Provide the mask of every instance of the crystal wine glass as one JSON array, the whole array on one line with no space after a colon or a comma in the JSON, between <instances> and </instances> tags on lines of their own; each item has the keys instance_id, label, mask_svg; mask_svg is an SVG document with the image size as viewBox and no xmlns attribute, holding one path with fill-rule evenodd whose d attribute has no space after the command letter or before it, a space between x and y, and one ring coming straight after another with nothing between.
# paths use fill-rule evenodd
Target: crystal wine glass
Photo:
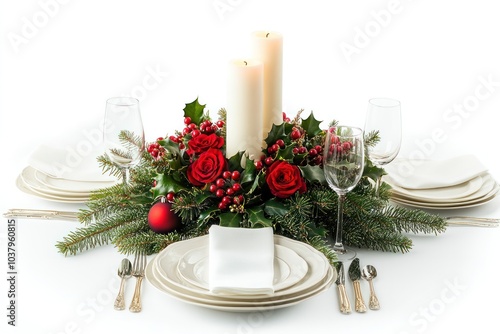
<instances>
[{"instance_id":1,"label":"crystal wine glass","mask_svg":"<svg viewBox=\"0 0 500 334\"><path fill-rule=\"evenodd\" d=\"M122 170L123 183L125 186L129 184L130 178L129 169L138 163L145 147L145 142L143 126L140 111L138 99L127 97L115 97L107 100L106 105L103 135L104 140L105 152L108 158ZM134 138L132 142L124 137Z\"/></svg>"},{"instance_id":2,"label":"crystal wine glass","mask_svg":"<svg viewBox=\"0 0 500 334\"><path fill-rule=\"evenodd\" d=\"M364 167L364 141L363 132L360 128L343 126L329 128L326 135L323 157L323 165L324 173L327 183L339 196L338 203L338 216L335 237L334 250L339 258L343 260L348 260L353 259L356 255L356 251L344 248L342 230L343 222L343 206L347 193L354 188L362 176ZM333 225L332 227L332 237L333 235Z\"/></svg>"},{"instance_id":3,"label":"crystal wine glass","mask_svg":"<svg viewBox=\"0 0 500 334\"><path fill-rule=\"evenodd\" d=\"M375 98L369 100L364 132L367 134L371 132L378 131L380 139L376 144L367 148L369 158L375 166L380 168L394 160L398 154L401 146L402 136L401 113L401 105L398 100L387 98ZM375 190L376 195L378 196L382 178L378 177L376 181Z\"/></svg>"}]
</instances>

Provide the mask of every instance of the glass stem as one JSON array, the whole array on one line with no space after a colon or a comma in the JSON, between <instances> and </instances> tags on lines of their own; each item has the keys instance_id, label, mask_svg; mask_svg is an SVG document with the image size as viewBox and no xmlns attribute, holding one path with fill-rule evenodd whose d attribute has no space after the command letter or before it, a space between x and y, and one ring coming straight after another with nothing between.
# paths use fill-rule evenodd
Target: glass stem
<instances>
[{"instance_id":1,"label":"glass stem","mask_svg":"<svg viewBox=\"0 0 500 334\"><path fill-rule=\"evenodd\" d=\"M342 254L346 253L346 250L343 244L342 232L343 216L343 205L346 197L345 194L340 194L338 200L338 215L336 231L335 243L333 248L335 252Z\"/></svg>"},{"instance_id":2,"label":"glass stem","mask_svg":"<svg viewBox=\"0 0 500 334\"><path fill-rule=\"evenodd\" d=\"M123 168L122 169L122 177L123 185L128 186L130 181L130 173L129 168L125 167Z\"/></svg>"}]
</instances>

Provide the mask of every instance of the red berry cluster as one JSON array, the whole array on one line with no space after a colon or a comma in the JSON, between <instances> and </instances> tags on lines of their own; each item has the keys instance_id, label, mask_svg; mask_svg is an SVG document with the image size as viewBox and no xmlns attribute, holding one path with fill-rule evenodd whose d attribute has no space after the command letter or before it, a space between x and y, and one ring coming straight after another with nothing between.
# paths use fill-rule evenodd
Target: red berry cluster
<instances>
[{"instance_id":1,"label":"red berry cluster","mask_svg":"<svg viewBox=\"0 0 500 334\"><path fill-rule=\"evenodd\" d=\"M348 141L341 142L340 138L334 134L332 134L330 138L329 153L330 154L334 154L340 158L344 155L344 156L350 153L351 150L353 146L352 142Z\"/></svg>"},{"instance_id":2,"label":"red berry cluster","mask_svg":"<svg viewBox=\"0 0 500 334\"><path fill-rule=\"evenodd\" d=\"M183 142L183 138L187 135L191 135L191 138L195 137L202 133L208 135L216 132L224 126L224 121L220 120L213 124L210 120L206 120L201 122L199 126L192 121L191 117L185 117L184 120L185 127L181 133L176 136L172 135L168 138L172 141L179 144L179 149L184 149L185 145Z\"/></svg>"},{"instance_id":3,"label":"red berry cluster","mask_svg":"<svg viewBox=\"0 0 500 334\"><path fill-rule=\"evenodd\" d=\"M159 144L159 141L161 141L165 138L162 137L158 137L160 138L157 138L156 142L149 144L147 148L147 152L156 160L157 160L161 159L164 155L166 150L165 149L164 147Z\"/></svg>"},{"instance_id":4,"label":"red berry cluster","mask_svg":"<svg viewBox=\"0 0 500 334\"><path fill-rule=\"evenodd\" d=\"M220 210L225 210L229 208L232 211L236 210L244 203L244 198L241 194L242 189L241 185L238 181L240 180L240 171L226 171L222 173L222 178L218 178L215 182L210 185L209 190L219 198L222 199L221 200L218 206Z\"/></svg>"}]
</instances>

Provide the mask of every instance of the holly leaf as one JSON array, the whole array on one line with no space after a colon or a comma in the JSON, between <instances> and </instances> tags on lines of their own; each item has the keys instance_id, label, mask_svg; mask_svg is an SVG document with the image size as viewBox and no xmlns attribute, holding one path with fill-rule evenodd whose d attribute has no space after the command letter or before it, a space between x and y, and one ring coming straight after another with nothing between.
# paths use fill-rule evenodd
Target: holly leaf
<instances>
[{"instance_id":1,"label":"holly leaf","mask_svg":"<svg viewBox=\"0 0 500 334\"><path fill-rule=\"evenodd\" d=\"M245 169L242 174L240 183L243 185L249 183L253 182L255 179L255 174L256 168L253 160L250 159L246 157L246 160Z\"/></svg>"},{"instance_id":2,"label":"holly leaf","mask_svg":"<svg viewBox=\"0 0 500 334\"><path fill-rule=\"evenodd\" d=\"M192 102L187 104L186 104L184 109L184 117L190 117L192 122L198 125L200 124L204 117L204 109L206 105L202 105L198 102L198 98Z\"/></svg>"},{"instance_id":3,"label":"holly leaf","mask_svg":"<svg viewBox=\"0 0 500 334\"><path fill-rule=\"evenodd\" d=\"M380 168L375 166L370 163L367 164L366 163L363 172L363 176L365 176L375 181L380 177L387 174L384 169Z\"/></svg>"},{"instance_id":4,"label":"holly leaf","mask_svg":"<svg viewBox=\"0 0 500 334\"><path fill-rule=\"evenodd\" d=\"M267 146L273 145L277 140L286 138L285 129L285 123L283 123L279 125L273 124L271 131L268 133L268 137L265 140Z\"/></svg>"},{"instance_id":5,"label":"holly leaf","mask_svg":"<svg viewBox=\"0 0 500 334\"><path fill-rule=\"evenodd\" d=\"M246 210L248 214L248 220L250 223L252 228L259 227L272 227L273 220L270 219L265 217L264 210L264 206L262 205L260 206L248 208Z\"/></svg>"},{"instance_id":6,"label":"holly leaf","mask_svg":"<svg viewBox=\"0 0 500 334\"><path fill-rule=\"evenodd\" d=\"M232 213L228 212L230 213L221 213L219 216L220 222L220 226L231 227L240 227L240 224L243 219L243 215L239 213Z\"/></svg>"},{"instance_id":7,"label":"holly leaf","mask_svg":"<svg viewBox=\"0 0 500 334\"><path fill-rule=\"evenodd\" d=\"M265 203L264 212L270 216L276 216L274 215L280 216L284 216L288 211L288 207L282 202L275 199L271 199Z\"/></svg>"},{"instance_id":8,"label":"holly leaf","mask_svg":"<svg viewBox=\"0 0 500 334\"><path fill-rule=\"evenodd\" d=\"M241 163L242 158L244 154L244 152L242 151L240 151L228 159L228 169L231 171L237 170L240 171L242 170Z\"/></svg>"},{"instance_id":9,"label":"holly leaf","mask_svg":"<svg viewBox=\"0 0 500 334\"><path fill-rule=\"evenodd\" d=\"M220 210L216 208L210 208L204 211L199 214L197 222L198 222L198 227L202 227L206 222L208 220L217 212Z\"/></svg>"},{"instance_id":10,"label":"holly leaf","mask_svg":"<svg viewBox=\"0 0 500 334\"><path fill-rule=\"evenodd\" d=\"M321 123L321 121L318 121L314 116L312 111L307 119L303 119L301 125L302 127L310 138L311 138L317 135L322 131L319 126Z\"/></svg>"},{"instance_id":11,"label":"holly leaf","mask_svg":"<svg viewBox=\"0 0 500 334\"><path fill-rule=\"evenodd\" d=\"M295 156L293 153L293 148L296 146L294 145L288 145L283 149L279 149L275 158L275 160L284 160L290 162L292 162Z\"/></svg>"},{"instance_id":12,"label":"holly leaf","mask_svg":"<svg viewBox=\"0 0 500 334\"><path fill-rule=\"evenodd\" d=\"M156 198L159 196L163 196L171 192L176 193L187 188L175 179L172 175L164 174L160 173L153 179L156 180L156 186L152 188L153 193L153 197Z\"/></svg>"},{"instance_id":13,"label":"holly leaf","mask_svg":"<svg viewBox=\"0 0 500 334\"><path fill-rule=\"evenodd\" d=\"M310 182L318 182L321 184L326 184L326 181L323 170L320 166L316 165L316 166L307 165L305 166L298 166L301 171L304 178Z\"/></svg>"}]
</instances>

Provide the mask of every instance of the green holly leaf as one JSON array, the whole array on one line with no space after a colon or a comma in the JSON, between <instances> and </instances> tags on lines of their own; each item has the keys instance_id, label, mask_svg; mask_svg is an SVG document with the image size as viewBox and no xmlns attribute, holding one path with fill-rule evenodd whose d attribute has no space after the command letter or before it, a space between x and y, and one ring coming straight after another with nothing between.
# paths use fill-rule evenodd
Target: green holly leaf
<instances>
[{"instance_id":1,"label":"green holly leaf","mask_svg":"<svg viewBox=\"0 0 500 334\"><path fill-rule=\"evenodd\" d=\"M271 131L268 133L268 137L265 140L267 146L273 145L277 140L282 139L284 140L286 138L285 129L285 123L283 123L279 125L273 124Z\"/></svg>"},{"instance_id":2,"label":"green holly leaf","mask_svg":"<svg viewBox=\"0 0 500 334\"><path fill-rule=\"evenodd\" d=\"M232 213L228 212L230 213L221 213L219 216L220 222L220 226L231 227L240 227L240 224L243 219L243 215L239 213Z\"/></svg>"},{"instance_id":3,"label":"green holly leaf","mask_svg":"<svg viewBox=\"0 0 500 334\"><path fill-rule=\"evenodd\" d=\"M314 118L313 112L311 112L311 113L307 119L303 119L301 125L309 137L310 138L311 138L317 135L322 131L319 126L322 122Z\"/></svg>"},{"instance_id":4,"label":"green holly leaf","mask_svg":"<svg viewBox=\"0 0 500 334\"><path fill-rule=\"evenodd\" d=\"M384 169L380 168L375 166L370 163L364 165L363 176L365 176L375 181L377 181L377 179L387 174Z\"/></svg>"},{"instance_id":5,"label":"green holly leaf","mask_svg":"<svg viewBox=\"0 0 500 334\"><path fill-rule=\"evenodd\" d=\"M156 186L152 188L153 194L153 198L157 198L159 196L163 196L171 192L177 193L179 191L187 189L184 185L175 179L172 175L164 174L159 173L154 179L156 182Z\"/></svg>"},{"instance_id":6,"label":"green holly leaf","mask_svg":"<svg viewBox=\"0 0 500 334\"><path fill-rule=\"evenodd\" d=\"M192 122L196 124L197 125L199 125L204 118L204 110L206 105L202 105L198 102L198 98L192 102L187 104L183 110L184 110L184 117L190 117Z\"/></svg>"},{"instance_id":7,"label":"green holly leaf","mask_svg":"<svg viewBox=\"0 0 500 334\"><path fill-rule=\"evenodd\" d=\"M284 216L288 211L288 207L282 202L275 199L271 199L265 203L264 212L270 216L276 216L274 215L280 216Z\"/></svg>"},{"instance_id":8,"label":"green holly leaf","mask_svg":"<svg viewBox=\"0 0 500 334\"><path fill-rule=\"evenodd\" d=\"M279 149L275 158L275 160L284 160L290 162L292 162L295 156L293 153L293 148L296 146L294 145L288 145L283 149Z\"/></svg>"},{"instance_id":9,"label":"green holly leaf","mask_svg":"<svg viewBox=\"0 0 500 334\"><path fill-rule=\"evenodd\" d=\"M272 227L273 220L270 219L265 217L264 211L264 207L263 205L255 207L245 209L248 213L248 220L253 228L256 227Z\"/></svg>"},{"instance_id":10,"label":"green holly leaf","mask_svg":"<svg viewBox=\"0 0 500 334\"><path fill-rule=\"evenodd\" d=\"M256 168L253 160L250 159L246 157L246 160L245 169L242 174L240 182L242 185L253 182L255 180L255 176Z\"/></svg>"},{"instance_id":11,"label":"green holly leaf","mask_svg":"<svg viewBox=\"0 0 500 334\"><path fill-rule=\"evenodd\" d=\"M213 208L209 208L209 209L202 211L198 217L197 223L198 221L198 227L202 227L215 213L219 211L219 209Z\"/></svg>"},{"instance_id":12,"label":"green holly leaf","mask_svg":"<svg viewBox=\"0 0 500 334\"><path fill-rule=\"evenodd\" d=\"M301 171L304 178L310 182L318 182L321 184L326 184L326 181L323 170L320 166L315 165L317 166L305 165L307 166L298 166Z\"/></svg>"},{"instance_id":13,"label":"green holly leaf","mask_svg":"<svg viewBox=\"0 0 500 334\"><path fill-rule=\"evenodd\" d=\"M240 151L228 159L228 168L230 171L239 170L237 171L242 171L241 163L244 153L243 151Z\"/></svg>"}]
</instances>

